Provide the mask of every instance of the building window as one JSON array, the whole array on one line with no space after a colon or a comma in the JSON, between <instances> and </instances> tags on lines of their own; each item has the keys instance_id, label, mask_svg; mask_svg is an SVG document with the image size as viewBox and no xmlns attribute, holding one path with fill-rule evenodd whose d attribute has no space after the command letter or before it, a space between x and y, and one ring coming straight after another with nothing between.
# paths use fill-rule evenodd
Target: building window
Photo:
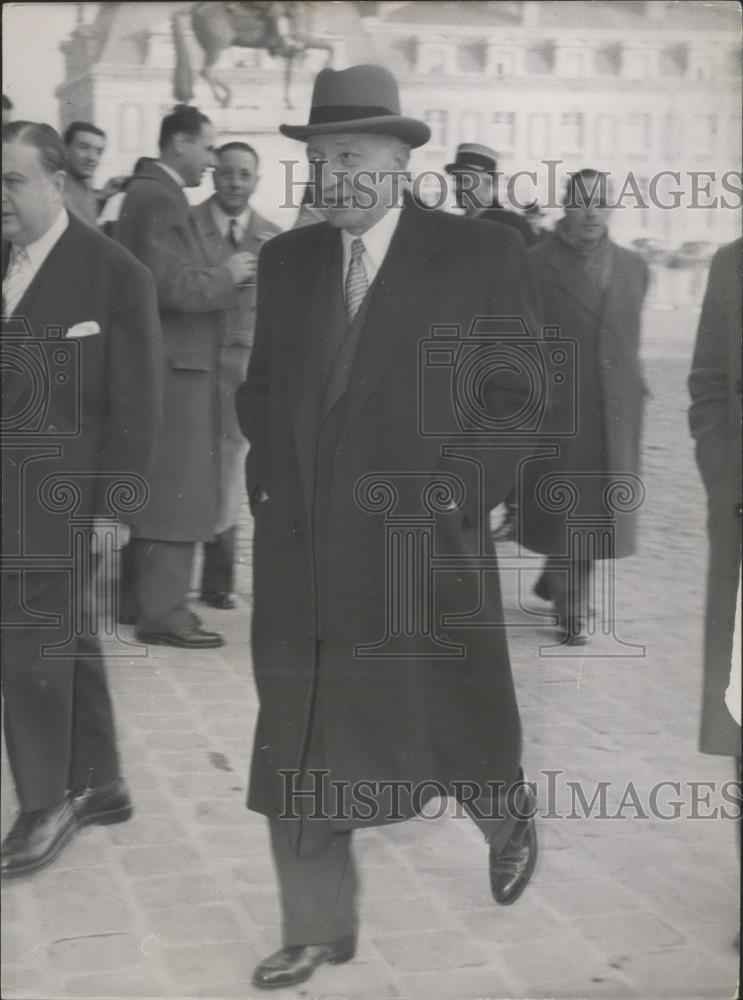
<instances>
[{"instance_id":1,"label":"building window","mask_svg":"<svg viewBox=\"0 0 743 1000\"><path fill-rule=\"evenodd\" d=\"M611 158L615 156L616 144L616 121L614 116L610 114L599 114L596 120L596 153L599 158Z\"/></svg>"},{"instance_id":2,"label":"building window","mask_svg":"<svg viewBox=\"0 0 743 1000\"><path fill-rule=\"evenodd\" d=\"M448 118L446 110L437 110L428 110L424 112L423 119L429 126L431 130L431 144L434 146L446 147L448 144Z\"/></svg>"},{"instance_id":3,"label":"building window","mask_svg":"<svg viewBox=\"0 0 743 1000\"><path fill-rule=\"evenodd\" d=\"M696 114L691 117L691 128L690 135L691 151L695 157L700 158L712 155L716 151L717 129L717 121L715 115L708 115Z\"/></svg>"},{"instance_id":4,"label":"building window","mask_svg":"<svg viewBox=\"0 0 743 1000\"><path fill-rule=\"evenodd\" d=\"M430 75L442 75L448 72L446 48L441 47L422 47L420 52L419 63L419 72Z\"/></svg>"},{"instance_id":5,"label":"building window","mask_svg":"<svg viewBox=\"0 0 743 1000\"><path fill-rule=\"evenodd\" d=\"M551 152L551 136L550 119L548 114L531 114L529 121L529 154L533 157L541 157L548 156Z\"/></svg>"},{"instance_id":6,"label":"building window","mask_svg":"<svg viewBox=\"0 0 743 1000\"><path fill-rule=\"evenodd\" d=\"M514 75L515 69L515 54L511 51L496 51L491 54L491 73L497 77L508 77Z\"/></svg>"},{"instance_id":7,"label":"building window","mask_svg":"<svg viewBox=\"0 0 743 1000\"><path fill-rule=\"evenodd\" d=\"M680 121L678 116L674 114L670 114L665 117L663 130L664 142L664 147L663 151L666 158L672 160L678 158L681 154L679 137L680 131Z\"/></svg>"},{"instance_id":8,"label":"building window","mask_svg":"<svg viewBox=\"0 0 743 1000\"><path fill-rule=\"evenodd\" d=\"M635 156L647 156L650 148L650 115L645 113L630 114L627 119L626 127L625 146L627 154Z\"/></svg>"},{"instance_id":9,"label":"building window","mask_svg":"<svg viewBox=\"0 0 743 1000\"><path fill-rule=\"evenodd\" d=\"M583 152L584 146L584 117L582 113L576 112L563 113L560 118L561 136L561 152L565 155L579 154Z\"/></svg>"},{"instance_id":10,"label":"building window","mask_svg":"<svg viewBox=\"0 0 743 1000\"><path fill-rule=\"evenodd\" d=\"M475 111L463 111L460 122L460 142L480 142L482 139L482 124L480 112Z\"/></svg>"},{"instance_id":11,"label":"building window","mask_svg":"<svg viewBox=\"0 0 743 1000\"><path fill-rule=\"evenodd\" d=\"M515 145L516 129L516 117L514 113L510 112L495 112L492 117L492 141L495 148L498 153L513 151Z\"/></svg>"}]
</instances>

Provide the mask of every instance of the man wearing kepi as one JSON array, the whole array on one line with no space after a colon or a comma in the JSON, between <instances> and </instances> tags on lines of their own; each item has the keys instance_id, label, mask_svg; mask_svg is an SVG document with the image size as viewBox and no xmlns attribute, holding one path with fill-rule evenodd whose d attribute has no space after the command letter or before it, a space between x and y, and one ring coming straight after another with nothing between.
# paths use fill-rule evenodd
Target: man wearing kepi
<instances>
[{"instance_id":1,"label":"man wearing kepi","mask_svg":"<svg viewBox=\"0 0 743 1000\"><path fill-rule=\"evenodd\" d=\"M113 526L101 531L102 519L115 513L113 494L145 500L161 400L161 339L154 285L149 272L124 249L68 213L64 206L66 164L62 139L49 125L19 120L3 127L3 245L2 414L3 476L2 680L5 738L20 810L1 848L2 877L16 877L32 873L52 862L83 824L127 821L133 809L120 770L113 720L89 578L96 537L110 538Z\"/></svg>"},{"instance_id":2,"label":"man wearing kepi","mask_svg":"<svg viewBox=\"0 0 743 1000\"><path fill-rule=\"evenodd\" d=\"M528 330L535 293L522 241L507 228L421 208L395 190L411 151L431 137L426 124L400 115L396 80L382 67L363 65L340 71L322 70L315 81L309 125L280 127L285 135L305 142L326 221L280 235L263 247L259 260L256 336L246 381L237 391L238 419L251 445L246 465L247 487L255 519L253 657L260 703L247 806L268 816L283 913L283 947L256 967L253 983L264 988L301 983L323 962L347 962L355 953L358 924L352 829L409 818L439 791L459 797L489 841L491 890L498 903L513 903L532 875L537 850L532 789L520 779L520 725L503 628L445 627L444 618L482 611L488 623L503 623L497 572L483 586L472 562L481 551L495 564L486 516L511 487L519 450L482 450L479 463L445 455L453 406L451 370L422 366L418 358L436 323L460 328L465 338L475 317L519 317ZM434 603L428 567L398 594L386 584L397 571L395 540L386 544L385 509L392 515L433 532L434 551L456 563L456 569L437 573ZM530 387L502 364L479 387L492 418L520 412ZM418 621L400 629L395 618L399 598L433 616L431 628ZM418 412L421 403L443 426L431 434Z\"/></svg>"}]
</instances>

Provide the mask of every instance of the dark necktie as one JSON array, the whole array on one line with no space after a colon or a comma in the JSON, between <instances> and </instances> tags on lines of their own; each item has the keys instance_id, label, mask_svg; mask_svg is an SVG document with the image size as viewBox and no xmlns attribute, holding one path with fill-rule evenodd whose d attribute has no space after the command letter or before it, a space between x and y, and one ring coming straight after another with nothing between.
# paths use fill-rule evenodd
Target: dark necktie
<instances>
[{"instance_id":1,"label":"dark necktie","mask_svg":"<svg viewBox=\"0 0 743 1000\"><path fill-rule=\"evenodd\" d=\"M350 326L369 288L368 280L362 257L365 247L361 238L355 238L351 245L351 257L345 283L345 300L347 319Z\"/></svg>"},{"instance_id":2,"label":"dark necktie","mask_svg":"<svg viewBox=\"0 0 743 1000\"><path fill-rule=\"evenodd\" d=\"M231 217L229 221L229 226L228 239L234 249L238 249L240 245L239 232L239 224L236 218Z\"/></svg>"}]
</instances>

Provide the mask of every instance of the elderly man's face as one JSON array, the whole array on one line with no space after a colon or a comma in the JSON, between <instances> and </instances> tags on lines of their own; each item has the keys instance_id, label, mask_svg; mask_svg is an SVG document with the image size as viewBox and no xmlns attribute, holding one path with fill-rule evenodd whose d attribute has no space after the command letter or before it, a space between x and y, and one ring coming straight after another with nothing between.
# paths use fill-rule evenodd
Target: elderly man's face
<instances>
[{"instance_id":1,"label":"elderly man's face","mask_svg":"<svg viewBox=\"0 0 743 1000\"><path fill-rule=\"evenodd\" d=\"M388 210L398 202L398 196L403 187L400 174L407 170L410 148L395 137L369 134L336 134L310 137L307 146L307 157L314 171L316 190L321 191L324 218L333 226L360 235L381 219Z\"/></svg>"},{"instance_id":2,"label":"elderly man's face","mask_svg":"<svg viewBox=\"0 0 743 1000\"><path fill-rule=\"evenodd\" d=\"M63 206L65 177L64 172L49 173L43 167L39 153L35 146L16 140L3 144L2 193L2 231L3 239L22 246L33 243L48 231Z\"/></svg>"},{"instance_id":3,"label":"elderly man's face","mask_svg":"<svg viewBox=\"0 0 743 1000\"><path fill-rule=\"evenodd\" d=\"M105 142L104 138L94 133L83 131L77 131L66 147L66 151L70 173L76 178L86 180L92 180L105 148Z\"/></svg>"}]
</instances>

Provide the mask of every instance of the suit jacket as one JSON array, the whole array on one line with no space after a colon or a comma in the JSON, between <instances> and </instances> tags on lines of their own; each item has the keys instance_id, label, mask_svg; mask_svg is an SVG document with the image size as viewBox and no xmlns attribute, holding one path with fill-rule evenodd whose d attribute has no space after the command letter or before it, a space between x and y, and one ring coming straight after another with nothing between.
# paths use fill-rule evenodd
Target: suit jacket
<instances>
[{"instance_id":1,"label":"suit jacket","mask_svg":"<svg viewBox=\"0 0 743 1000\"><path fill-rule=\"evenodd\" d=\"M689 424L696 443L697 461L708 497L709 564L707 586L704 677L700 746L702 752L740 757L740 727L733 722L723 702L730 669L737 588L740 570L741 514L741 256L742 243L739 239L719 249L712 260L700 318L689 383L691 402Z\"/></svg>"},{"instance_id":2,"label":"suit jacket","mask_svg":"<svg viewBox=\"0 0 743 1000\"><path fill-rule=\"evenodd\" d=\"M158 439L152 479L152 493L145 520L137 527L140 537L183 542L208 540L213 537L217 520L218 432L216 413L216 387L217 353L220 340L222 312L236 303L234 285L226 267L212 264L197 229L183 189L155 162L145 164L129 183L114 234L152 273L156 285L164 342L164 404L162 430Z\"/></svg>"},{"instance_id":3,"label":"suit jacket","mask_svg":"<svg viewBox=\"0 0 743 1000\"><path fill-rule=\"evenodd\" d=\"M217 374L219 454L219 490L215 531L220 532L237 523L241 504L244 498L244 462L247 451L247 443L238 426L235 409L235 393L239 384L244 380L254 336L256 295L256 284L236 287L236 305L220 314L221 330ZM217 267L236 250L222 235L215 222L212 208L213 196L193 209L194 218L210 262ZM265 241L280 232L279 228L252 209L248 225L240 242L239 251L248 251L257 255Z\"/></svg>"},{"instance_id":4,"label":"suit jacket","mask_svg":"<svg viewBox=\"0 0 743 1000\"><path fill-rule=\"evenodd\" d=\"M469 432L471 404L485 408L484 424L521 410L530 390L524 360L534 346L518 318L534 333L533 307L536 296L523 242L507 228L407 204L365 304L358 340L335 405L327 413L325 347L338 321L336 303L342 300L340 233L325 223L285 232L264 246L259 263L256 338L245 384L238 391L238 417L251 445L245 472L255 512L253 658L260 703L248 805L273 816L283 807L280 768L302 768L315 683L322 687L322 733L331 777L342 781L379 780L511 780L518 771L520 732L505 638L497 572L478 573L478 555L496 569L487 513L507 494L522 450L451 443L463 426ZM450 570L437 573L435 597L424 565L414 591L421 617L407 636L387 580L396 574L397 543L417 546L416 560L431 551L452 561ZM470 332L476 319L496 316L516 331L513 341L497 350L515 363L490 365L489 337ZM400 535L392 518L414 518L418 527ZM351 824L387 822L389 815L379 810ZM317 619L318 587L323 587L325 614Z\"/></svg>"},{"instance_id":5,"label":"suit jacket","mask_svg":"<svg viewBox=\"0 0 743 1000\"><path fill-rule=\"evenodd\" d=\"M11 317L3 320L3 544L5 557L40 557L42 570L46 565L43 558L69 554L69 518L116 513L111 502L133 508L120 519L136 524L138 505L144 503L162 405L161 336L154 286L150 274L128 251L70 215L69 225L44 262ZM117 480L139 476L143 485L130 481L131 497L115 486ZM3 245L3 272L7 266L8 246Z\"/></svg>"},{"instance_id":6,"label":"suit jacket","mask_svg":"<svg viewBox=\"0 0 743 1000\"><path fill-rule=\"evenodd\" d=\"M520 233L528 247L534 245L538 240L527 220L516 212L499 205L484 209L477 213L477 218L496 222L508 226Z\"/></svg>"},{"instance_id":7,"label":"suit jacket","mask_svg":"<svg viewBox=\"0 0 743 1000\"><path fill-rule=\"evenodd\" d=\"M606 491L616 476L639 476L642 420L646 391L640 360L640 339L642 310L648 283L648 266L638 254L610 242L612 261L608 287L603 295L587 277L578 254L555 234L528 250L539 288L544 324L559 328L561 338L573 346L575 361L568 376L571 388L551 414L554 431L562 433L574 423L576 432L559 437L559 454L554 458L536 459L524 466L521 487L521 540L530 550L567 557L570 515L593 517L613 526L615 540L605 553L612 557L628 556L635 548L637 521L636 510L615 511L606 507ZM543 477L554 474L566 477L578 492L577 505L569 510L550 510L537 493Z\"/></svg>"}]
</instances>

